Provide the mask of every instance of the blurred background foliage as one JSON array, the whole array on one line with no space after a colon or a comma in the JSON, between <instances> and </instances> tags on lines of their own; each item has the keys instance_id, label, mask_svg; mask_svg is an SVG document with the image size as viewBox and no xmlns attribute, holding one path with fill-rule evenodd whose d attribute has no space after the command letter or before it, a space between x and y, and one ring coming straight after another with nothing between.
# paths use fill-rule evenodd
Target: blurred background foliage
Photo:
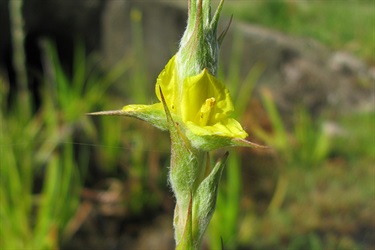
<instances>
[{"instance_id":1,"label":"blurred background foliage","mask_svg":"<svg viewBox=\"0 0 375 250\"><path fill-rule=\"evenodd\" d=\"M166 214L171 220L173 211L173 198L168 186L169 144L168 134L160 132L139 121L120 117L89 117L84 114L93 111L117 109L128 103L148 103L155 99L153 91L154 83L145 65L147 57L143 50L142 12L136 9L131 12L132 28L131 55L126 56L110 70L102 69L99 55L89 53L83 41L78 38L68 66L61 63L58 47L51 38L43 39L40 44L43 61L42 72L30 72L40 81L36 93L21 89L2 74L0 80L0 224L0 249L83 249L88 246L97 249L125 249L133 245L132 238L140 240L141 231L158 217ZM270 91L264 87L260 92L260 98L254 98L254 89L258 79L264 71L264 65L258 64L251 68L243 81L239 76L239 66L242 48L241 37L235 37L228 72L220 71L220 77L228 86L234 99L236 110L235 116L242 120L253 140L269 146L268 150L231 149L220 187L216 211L207 233L205 248L212 249L252 249L373 249L375 242L375 200L374 173L375 151L375 114L371 112L345 114L335 118L336 124L330 124L331 117L323 113L315 118L302 105L294 109L292 125L286 124ZM344 49L356 54L370 63L374 63L374 9L372 1L279 1L228 1L224 9L237 19L270 27L291 34L311 37L334 49ZM173 245L171 230L168 240ZM213 158L222 153L214 151ZM173 227L170 220L166 227ZM155 239L146 233L150 241ZM165 229L156 227L156 232Z\"/></svg>"},{"instance_id":2,"label":"blurred background foliage","mask_svg":"<svg viewBox=\"0 0 375 250\"><path fill-rule=\"evenodd\" d=\"M313 38L335 49L345 49L360 56L373 63L375 62L374 27L375 20L373 0L345 0L341 1L329 0L309 0L305 1L293 0L273 0L271 1L227 1L224 11L229 14L234 13L236 18L243 21L254 23L274 28L280 31L295 35Z\"/></svg>"}]
</instances>

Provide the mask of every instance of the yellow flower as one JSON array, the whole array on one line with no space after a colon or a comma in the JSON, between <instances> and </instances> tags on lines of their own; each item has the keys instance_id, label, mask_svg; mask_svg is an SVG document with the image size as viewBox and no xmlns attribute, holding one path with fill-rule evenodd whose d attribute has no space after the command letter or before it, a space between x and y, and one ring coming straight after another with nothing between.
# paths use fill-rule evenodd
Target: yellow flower
<instances>
[{"instance_id":1,"label":"yellow flower","mask_svg":"<svg viewBox=\"0 0 375 250\"><path fill-rule=\"evenodd\" d=\"M155 91L160 102L152 105L129 105L124 107L121 111L103 112L98 114L120 115L124 115L138 118L147 122L162 130L167 130L172 126L168 122L167 117L168 113L163 106L163 100L165 100L166 107L170 113L174 123L177 124L182 136L187 139L192 146L198 149L209 151L219 148L229 146L236 146L259 147L259 145L244 140L248 135L243 129L239 122L230 117L234 109L230 94L224 84L219 81L205 69L198 75L186 77L185 79L179 79L176 64L176 56L173 56L159 76L156 83ZM164 98L161 97L161 92Z\"/></svg>"},{"instance_id":2,"label":"yellow flower","mask_svg":"<svg viewBox=\"0 0 375 250\"><path fill-rule=\"evenodd\" d=\"M182 80L179 79L175 64L176 55L168 63L157 79L156 88L156 93L160 102L161 100L159 87L161 89L168 107L172 113L180 117L182 121L191 132L198 136L208 136L212 135L226 137L244 139L247 135L238 122L234 119L229 117L233 111L233 104L228 89L205 69L199 75L188 77Z\"/></svg>"},{"instance_id":3,"label":"yellow flower","mask_svg":"<svg viewBox=\"0 0 375 250\"><path fill-rule=\"evenodd\" d=\"M195 76L189 76L184 79L179 79L176 64L176 56L173 56L159 76L156 83L155 91L160 102L150 105L126 105L122 110L91 113L91 115L121 115L133 117L143 120L162 130L169 130L171 126L177 126L181 136L187 139L188 143L195 148L206 151L214 150L223 147L230 146L263 147L246 140L247 134L243 129L239 122L230 117L234 109L230 94L224 84L219 81L205 69ZM175 124L170 124L170 119ZM169 113L171 117L167 120Z\"/></svg>"}]
</instances>

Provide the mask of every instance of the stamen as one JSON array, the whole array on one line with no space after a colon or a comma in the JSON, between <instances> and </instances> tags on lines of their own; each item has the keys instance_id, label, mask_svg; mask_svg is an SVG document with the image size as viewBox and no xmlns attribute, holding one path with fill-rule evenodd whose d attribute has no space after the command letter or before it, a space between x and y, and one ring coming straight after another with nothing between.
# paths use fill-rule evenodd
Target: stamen
<instances>
[{"instance_id":1,"label":"stamen","mask_svg":"<svg viewBox=\"0 0 375 250\"><path fill-rule=\"evenodd\" d=\"M205 103L202 106L198 114L199 116L199 124L200 126L204 126L207 125L208 122L210 117L211 111L213 110L216 101L214 97L213 97L206 99Z\"/></svg>"}]
</instances>

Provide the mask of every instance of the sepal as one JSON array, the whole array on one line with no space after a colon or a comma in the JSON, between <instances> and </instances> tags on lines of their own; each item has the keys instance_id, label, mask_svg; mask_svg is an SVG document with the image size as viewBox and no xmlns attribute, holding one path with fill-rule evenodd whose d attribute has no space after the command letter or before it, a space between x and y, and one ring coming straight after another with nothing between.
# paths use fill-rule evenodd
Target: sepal
<instances>
[{"instance_id":1,"label":"sepal","mask_svg":"<svg viewBox=\"0 0 375 250\"><path fill-rule=\"evenodd\" d=\"M136 118L144 121L150 124L159 129L164 130L168 130L168 125L167 121L162 104L161 103L157 103L152 105L130 105L124 106L122 110L104 111L89 113L87 115L94 115L121 116L126 116Z\"/></svg>"},{"instance_id":2,"label":"sepal","mask_svg":"<svg viewBox=\"0 0 375 250\"><path fill-rule=\"evenodd\" d=\"M199 135L195 133L194 134L191 130L187 130L186 137L190 140L193 147L198 148L205 151L210 151L225 147L234 147L238 146L242 147L259 148L268 148L268 147L257 144L244 139L239 138L235 138L219 134L209 134Z\"/></svg>"}]
</instances>

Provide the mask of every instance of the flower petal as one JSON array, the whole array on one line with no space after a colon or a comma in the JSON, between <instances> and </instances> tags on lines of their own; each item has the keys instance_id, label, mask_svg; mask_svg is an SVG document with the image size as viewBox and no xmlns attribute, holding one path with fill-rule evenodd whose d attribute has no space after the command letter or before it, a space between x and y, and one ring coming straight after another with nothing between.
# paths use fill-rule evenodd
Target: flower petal
<instances>
[{"instance_id":1,"label":"flower petal","mask_svg":"<svg viewBox=\"0 0 375 250\"><path fill-rule=\"evenodd\" d=\"M234 110L232 101L228 89L219 81L205 69L198 75L189 77L184 80L184 90L182 93L181 104L181 112L182 120L186 122L191 121L198 125L202 124L199 119L199 115L197 116L207 101L212 98L214 99L214 104L212 109L210 112L210 116L205 124L212 125L221 121L230 115Z\"/></svg>"},{"instance_id":2,"label":"flower petal","mask_svg":"<svg viewBox=\"0 0 375 250\"><path fill-rule=\"evenodd\" d=\"M167 105L169 109L172 113L179 114L180 110L179 111L180 104L179 102L180 88L176 68L175 64L175 60L176 56L173 56L169 61L163 70L159 75L155 87L155 91L157 96L160 101L162 101L160 94L160 87L163 91L163 94Z\"/></svg>"}]
</instances>

